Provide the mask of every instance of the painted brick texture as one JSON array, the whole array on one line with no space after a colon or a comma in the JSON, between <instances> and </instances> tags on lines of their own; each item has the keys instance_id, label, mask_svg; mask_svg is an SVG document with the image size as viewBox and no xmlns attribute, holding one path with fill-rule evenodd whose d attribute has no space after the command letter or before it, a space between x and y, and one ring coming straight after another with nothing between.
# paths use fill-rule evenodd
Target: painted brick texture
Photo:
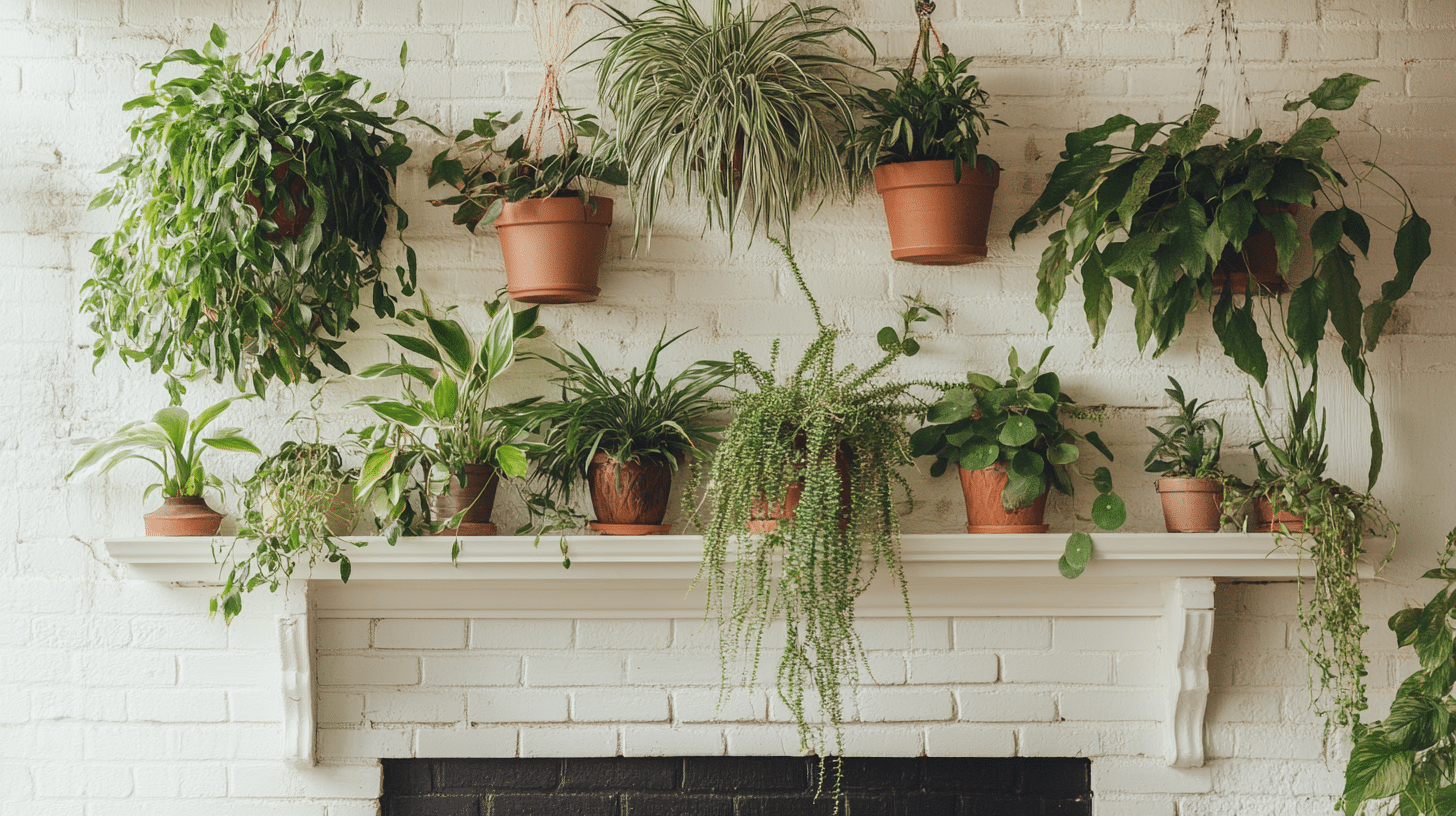
<instances>
[{"instance_id":1,"label":"painted brick texture","mask_svg":"<svg viewBox=\"0 0 1456 816\"><path fill-rule=\"evenodd\" d=\"M0 654L0 812L34 814L259 814L354 816L375 813L380 757L779 755L798 752L781 704L760 688L713 707L716 658L694 622L319 620L321 768L305 772L282 764L274 618L290 609L283 599L257 596L230 629L204 614L211 590L134 582L100 547L105 536L139 534L143 471L123 468L102 482L66 485L72 438L97 435L149 414L166 399L159 380L108 359L92 370L89 330L75 311L92 244L114 217L85 207L103 181L95 174L124 150L125 102L143 87L137 68L175 46L199 44L216 21L246 48L270 14L265 1L0 0L0 99L10 116L10 153L0 170L0 462ZM846 361L875 355L871 332L890 320L897 294L918 292L951 310L903 375L940 380L1002 367L1007 347L1055 346L1050 363L1081 402L1109 404L1103 435L1118 456L1113 471L1131 512L1130 530L1154 530L1159 518L1150 478L1139 467L1168 374L1227 413L1233 467L1250 470L1246 382L1223 358L1205 320L1158 360L1139 357L1120 310L1102 347L1092 350L1074 299L1049 335L1031 303L1043 235L1011 247L1003 235L1044 183L1066 132L1121 112L1172 119L1190 109L1212 3L1183 0L963 0L939 3L938 28L959 55L972 55L1002 120L984 147L1004 165L987 263L959 269L917 269L892 263L876 196L802 213L794 236L805 273L833 322L861 333L844 344ZM1225 813L1326 814L1339 790L1344 745L1326 738L1308 709L1291 586L1247 584L1219 588L1206 768L1164 769L1147 699L1157 665L1132 629L1085 621L994 619L918 620L915 648L906 654L894 623L866 629L880 685L859 694L848 733L850 751L883 755L1090 756L1099 816ZM1379 493L1404 528L1389 583L1368 589L1373 716L1380 716L1406 670L1382 620L1427 589L1414 585L1452 519L1445 488L1456 476L1437 418L1456 390L1456 262L1455 140L1456 8L1446 0L1236 0L1254 115L1273 136L1293 127L1279 105L1325 76L1353 70L1381 80L1338 123L1366 155L1376 147L1432 224L1434 254L1374 363L1386 423L1387 467ZM553 340L587 343L607 366L636 363L657 331L700 328L673 347L667 366L745 349L763 358L774 336L792 353L807 342L809 316L766 241L729 250L723 236L703 233L693 206L666 212L650 251L630 256L631 225L619 217L597 304L544 311ZM528 106L539 76L522 0L309 0L285 15L274 41L327 49L340 66L401 89L418 112L450 130L483 111ZM426 288L437 302L477 303L503 284L498 247L488 229L473 238L426 204L425 163L439 145L421 132L401 182ZM1330 378L1334 476L1359 484L1365 469L1358 404ZM903 55L915 35L908 2L863 1L842 6L888 56ZM921 471L910 475L917 497L906 531L947 530L962 510L957 489ZM308 405L308 393L279 392L233 413L264 448L282 441L277 419ZM342 406L369 390L350 380L333 386L322 417L328 434L362 421ZM345 349L351 364L375 362L386 352L376 323ZM589 104L590 77L577 72L566 83L574 103ZM510 529L525 513L505 490L497 521ZM1360 270L1369 287L1390 275L1378 252ZM525 367L503 390L513 399L536 389ZM1079 506L1054 500L1051 522L1065 529ZM603 704L617 698L630 723L602 721ZM392 60L407 38L413 61L403 78ZM225 392L201 383L189 399L204 405ZM216 458L222 476L248 465L242 458Z\"/></svg>"}]
</instances>

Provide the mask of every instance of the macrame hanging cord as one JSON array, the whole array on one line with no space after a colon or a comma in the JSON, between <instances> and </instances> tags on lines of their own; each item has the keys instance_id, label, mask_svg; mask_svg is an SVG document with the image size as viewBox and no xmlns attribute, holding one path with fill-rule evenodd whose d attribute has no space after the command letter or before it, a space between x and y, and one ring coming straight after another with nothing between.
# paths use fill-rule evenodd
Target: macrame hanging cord
<instances>
[{"instance_id":1,"label":"macrame hanging cord","mask_svg":"<svg viewBox=\"0 0 1456 816\"><path fill-rule=\"evenodd\" d=\"M922 49L928 49L929 39L933 37L937 53L941 50L942 44L939 36L931 20L931 16L936 7L934 0L917 0L914 4L915 12L919 22L919 31L909 64L909 72L913 74ZM931 57L927 51L927 60Z\"/></svg>"},{"instance_id":2,"label":"macrame hanging cord","mask_svg":"<svg viewBox=\"0 0 1456 816\"><path fill-rule=\"evenodd\" d=\"M561 111L562 104L561 83L564 61L571 51L579 19L572 16L579 4L568 0L532 0L532 20L531 28L537 51L545 75L527 126L526 139L534 158L541 158L547 133L556 133L562 152L570 145L569 121Z\"/></svg>"},{"instance_id":3,"label":"macrame hanging cord","mask_svg":"<svg viewBox=\"0 0 1456 816\"><path fill-rule=\"evenodd\" d=\"M1212 104L1220 110L1220 129L1227 131L1224 135L1238 138L1248 134L1255 126L1240 42L1231 0L1216 0L1213 19L1210 23L1205 49L1205 57L1199 72L1199 88L1194 106L1195 110L1202 105L1207 91L1213 58L1216 32L1221 31L1223 35L1223 57L1227 75L1220 75Z\"/></svg>"}]
</instances>

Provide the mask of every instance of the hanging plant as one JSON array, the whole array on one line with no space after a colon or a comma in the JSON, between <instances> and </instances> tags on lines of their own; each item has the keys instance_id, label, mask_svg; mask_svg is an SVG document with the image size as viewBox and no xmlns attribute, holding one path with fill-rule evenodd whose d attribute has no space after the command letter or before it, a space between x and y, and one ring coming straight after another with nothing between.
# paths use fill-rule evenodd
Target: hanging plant
<instances>
[{"instance_id":1,"label":"hanging plant","mask_svg":"<svg viewBox=\"0 0 1456 816\"><path fill-rule=\"evenodd\" d=\"M123 106L144 113L128 130L134 152L107 168L117 180L93 199L92 206L119 206L122 220L116 232L94 243L94 276L83 285L81 310L91 314L97 360L114 351L126 362L145 362L151 370L183 378L205 372L262 394L271 380L286 384L320 379L323 365L346 373L350 369L337 352L346 333L359 327L353 312L367 295L379 317L394 314L394 299L384 278L384 243L389 224L403 231L409 219L393 198L394 176L411 153L403 134L394 129L409 106L397 99L390 115L371 109L389 98L387 92L369 96L370 84L344 71L324 72L322 51L265 53L251 69L240 54L224 54L228 36L216 25L204 50L181 49L142 67L153 75L149 92ZM412 294L415 284L415 252L405 246L405 264L394 269L403 293ZM177 64L197 68L197 75L160 81L162 70Z\"/></svg>"},{"instance_id":2,"label":"hanging plant","mask_svg":"<svg viewBox=\"0 0 1456 816\"><path fill-rule=\"evenodd\" d=\"M842 12L831 6L804 6L792 1L765 18L756 18L753 3L744 1L736 10L730 0L712 0L711 13L705 18L690 0L655 0L635 19L612 6L605 7L616 26L597 38L605 42L605 54L596 64L599 99L615 118L620 154L626 163L637 240L649 236L661 202L678 193L703 201L708 226L726 230L731 242L741 221L753 233L778 231L788 240L790 216L801 206L848 192L849 178L839 154L840 141L854 125L849 96L855 89L847 76L858 69L827 46L830 39L844 33L874 52L864 33L850 26L833 24Z\"/></svg>"},{"instance_id":3,"label":"hanging plant","mask_svg":"<svg viewBox=\"0 0 1456 816\"><path fill-rule=\"evenodd\" d=\"M1038 271L1037 308L1052 322L1065 293L1068 277L1080 273L1087 322L1097 343L1108 326L1115 280L1130 289L1139 348L1153 344L1156 357L1181 335L1188 316L1196 308L1208 308L1225 354L1262 385L1268 374L1268 360L1255 311L1264 310L1270 323L1287 338L1294 356L1312 367L1329 323L1341 339L1343 357L1355 384L1367 401L1372 427L1369 485L1376 483L1384 454L1366 363L1394 309L1430 252L1430 228L1394 178L1370 161L1349 181L1323 158L1323 149L1339 134L1327 117L1305 117L1287 141L1261 141L1262 131L1200 148L1220 112L1207 104L1177 122L1140 123L1121 114L1099 126L1068 135L1062 156L1038 200L1012 227L1012 238L1028 234L1060 212L1067 226L1052 233ZM1273 237L1279 277L1287 279L1300 239L1291 208L1322 204L1326 207L1310 231L1315 273L1297 287L1287 301L1253 297L1256 285L1237 299L1231 286L1215 286L1213 270L1228 252L1238 254L1263 233ZM1366 304L1355 274L1356 251L1366 256L1371 242L1367 219L1348 205L1344 191L1349 184L1383 190L1386 179L1395 185L1404 214L1395 232L1393 277L1382 285L1379 297ZM1370 79L1347 73L1325 81L1308 96L1285 104L1287 111L1349 109ZM1131 128L1131 144L1114 144L1109 139Z\"/></svg>"}]
</instances>

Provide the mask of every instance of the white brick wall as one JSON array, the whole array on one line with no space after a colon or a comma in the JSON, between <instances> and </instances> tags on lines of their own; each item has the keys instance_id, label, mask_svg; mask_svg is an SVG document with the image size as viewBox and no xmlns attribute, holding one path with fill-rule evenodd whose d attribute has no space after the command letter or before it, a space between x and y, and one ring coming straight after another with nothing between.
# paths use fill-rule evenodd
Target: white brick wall
<instances>
[{"instance_id":1,"label":"white brick wall","mask_svg":"<svg viewBox=\"0 0 1456 816\"><path fill-rule=\"evenodd\" d=\"M174 46L197 45L216 21L246 48L268 17L263 0L193 2L0 0L0 100L9 114L11 157L0 168L0 357L0 522L0 812L32 814L256 814L355 816L373 812L378 768L360 757L794 752L798 744L780 706L759 689L713 712L711 637L691 622L319 620L321 752L328 764L306 774L281 765L273 620L284 605L259 595L229 631L203 614L210 590L135 583L103 556L101 538L140 532L142 470L121 470L105 482L65 485L74 436L94 435L150 413L165 398L157 380L108 360L92 372L89 335L75 308L93 240L112 225L112 214L85 210L102 181L94 173L124 149L122 103L142 87L136 68ZM1159 523L1151 481L1138 468L1168 373L1225 409L1235 444L1251 434L1243 381L1222 358L1204 320L1160 360L1138 359L1121 316L1100 350L1090 351L1073 303L1049 338L1031 304L1039 239L1012 249L1002 235L1039 189L1067 132L1123 110L1141 118L1178 116L1189 108L1211 2L1194 0L963 0L941 3L936 22L958 55L974 55L1002 120L985 147L1005 165L987 264L952 271L892 264L876 197L826 207L797 221L796 237L806 275L834 319L859 331L887 323L897 293L919 290L952 313L905 372L930 379L1000 368L1007 346L1057 345L1051 361L1081 400L1111 404L1105 435L1119 456L1114 471L1138 531ZM881 688L861 692L849 748L878 754L1093 755L1100 816L1327 812L1339 785L1341 745L1326 742L1307 708L1289 587L1243 584L1220 588L1206 769L1176 772L1158 766L1159 741L1139 692L1155 682L1156 664L1137 632L1090 621L923 619L907 659L899 623L874 623L865 629ZM1412 585L1452 522L1443 488L1456 474L1435 419L1456 385L1450 312L1456 295L1451 78L1456 70L1456 6L1447 0L1239 0L1242 40L1256 111L1271 134L1287 133L1291 121L1277 110L1285 94L1347 69L1379 78L1355 109L1336 118L1361 148L1377 144L1357 120L1381 127L1382 162L1410 186L1433 229L1434 254L1375 366L1386 419L1387 463L1381 494L1405 528L1390 587L1371 588L1372 698L1385 705L1405 669L1379 620L1430 590ZM560 342L586 341L607 365L637 360L659 328L701 327L672 349L671 364L748 349L762 356L775 335L792 351L804 344L808 318L766 242L729 253L720 235L701 235L695 208L665 212L650 252L631 259L624 214L598 305L545 309L544 321ZM418 112L450 128L483 111L528 105L540 70L511 0L310 0L286 19L276 41L327 49L345 67L392 86L399 39L408 38L413 59L402 89ZM494 236L471 237L424 203L424 163L435 147L422 140L402 182L425 285L438 302L476 303L503 283ZM1337 378L1329 378L1336 475L1356 484L1364 472L1363 425ZM842 4L892 57L914 38L908 2ZM955 527L961 502L952 480L931 481L921 470L910 532ZM306 396L275 392L266 403L238 407L235 418L265 445L279 441L276 418L307 404ZM368 389L350 381L335 386L322 417L329 433L361 420L341 407ZM347 348L351 362L374 362L385 351L375 325ZM588 721L616 696L640 721L630 727ZM513 527L523 515L516 499L503 490L500 522ZM1378 257L1360 270L1370 288L1391 271ZM875 354L869 334L848 344L846 358ZM590 77L572 74L567 89L583 104ZM1066 526L1076 507L1053 501L1053 523ZM532 393L524 366L505 396ZM215 460L221 473L248 463L223 456ZM197 385L199 404L224 390Z\"/></svg>"}]
</instances>

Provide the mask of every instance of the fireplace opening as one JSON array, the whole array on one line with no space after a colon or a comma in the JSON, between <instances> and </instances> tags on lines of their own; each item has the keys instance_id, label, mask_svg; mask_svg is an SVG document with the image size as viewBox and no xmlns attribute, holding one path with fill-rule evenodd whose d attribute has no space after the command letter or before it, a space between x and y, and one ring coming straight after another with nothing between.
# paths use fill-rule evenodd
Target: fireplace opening
<instances>
[{"instance_id":1,"label":"fireplace opening","mask_svg":"<svg viewBox=\"0 0 1456 816\"><path fill-rule=\"evenodd\" d=\"M814 800L817 759L797 757L716 757L638 758L618 757L570 759L384 759L383 816L815 816L834 812L828 796ZM1048 758L845 758L844 762L845 816L1091 816L1090 760Z\"/></svg>"}]
</instances>

